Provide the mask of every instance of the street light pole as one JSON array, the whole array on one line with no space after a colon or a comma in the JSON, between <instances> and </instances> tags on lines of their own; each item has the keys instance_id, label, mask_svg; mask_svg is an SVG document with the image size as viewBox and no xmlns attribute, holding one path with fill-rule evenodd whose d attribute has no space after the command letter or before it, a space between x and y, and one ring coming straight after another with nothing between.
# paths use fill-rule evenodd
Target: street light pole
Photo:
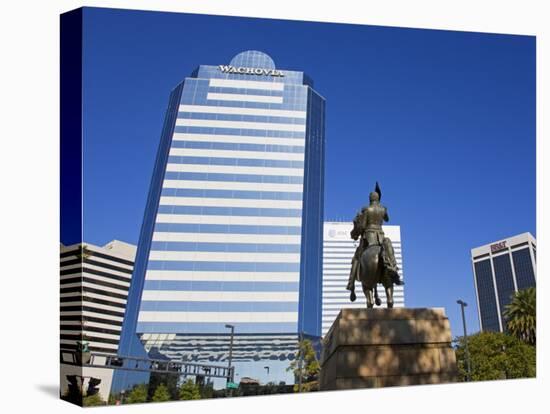
<instances>
[{"instance_id":1,"label":"street light pole","mask_svg":"<svg viewBox=\"0 0 550 414\"><path fill-rule=\"evenodd\" d=\"M229 355L228 362L229 376L228 374L227 382L234 382L234 373L232 367L232 357L233 349L234 333L234 329L235 329L234 325L226 324L225 327L231 330L230 339Z\"/></svg>"},{"instance_id":2,"label":"street light pole","mask_svg":"<svg viewBox=\"0 0 550 414\"><path fill-rule=\"evenodd\" d=\"M465 349L465 356L467 368L467 381L471 381L471 371L470 358L468 346L467 328L466 327L465 313L464 309L467 305L467 303L459 299L457 302L461 307L462 320L463 324L464 337Z\"/></svg>"}]
</instances>

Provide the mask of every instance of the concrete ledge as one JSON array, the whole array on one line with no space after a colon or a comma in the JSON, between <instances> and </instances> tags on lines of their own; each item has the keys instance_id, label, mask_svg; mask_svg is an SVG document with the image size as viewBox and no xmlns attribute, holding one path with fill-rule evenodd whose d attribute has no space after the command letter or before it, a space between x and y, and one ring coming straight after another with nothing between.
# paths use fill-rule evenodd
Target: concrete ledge
<instances>
[{"instance_id":1,"label":"concrete ledge","mask_svg":"<svg viewBox=\"0 0 550 414\"><path fill-rule=\"evenodd\" d=\"M390 309L386 308L359 309L351 308L343 308L340 312L337 318L344 320L355 320L359 319L380 320L397 320L402 319L406 320L413 319L446 319L444 308L394 308Z\"/></svg>"},{"instance_id":2,"label":"concrete ledge","mask_svg":"<svg viewBox=\"0 0 550 414\"><path fill-rule=\"evenodd\" d=\"M374 388L394 386L419 385L432 384L451 383L456 382L456 378L454 375L446 374L423 374L421 375L407 375L379 377L365 377L343 378L338 378L334 384L333 390L355 389L366 388Z\"/></svg>"}]
</instances>

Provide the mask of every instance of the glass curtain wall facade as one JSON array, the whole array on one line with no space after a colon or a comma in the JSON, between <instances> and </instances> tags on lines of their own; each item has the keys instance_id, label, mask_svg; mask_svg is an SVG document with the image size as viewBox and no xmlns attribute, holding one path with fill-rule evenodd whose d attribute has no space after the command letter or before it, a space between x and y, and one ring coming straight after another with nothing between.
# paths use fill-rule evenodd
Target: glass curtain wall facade
<instances>
[{"instance_id":1,"label":"glass curtain wall facade","mask_svg":"<svg viewBox=\"0 0 550 414\"><path fill-rule=\"evenodd\" d=\"M514 293L520 290L536 286L536 240L529 232L472 249L471 254L478 306L480 325L482 331L489 331L502 332L506 330L506 321L503 315L506 306L510 303Z\"/></svg>"},{"instance_id":2,"label":"glass curtain wall facade","mask_svg":"<svg viewBox=\"0 0 550 414\"><path fill-rule=\"evenodd\" d=\"M140 355L214 364L227 364L230 331L225 325L234 325L233 363L237 381L245 376L260 380L293 383L293 375L286 370L296 351L298 335L319 339L321 332L321 284L324 171L324 98L313 89L311 80L302 72L275 69L274 61L263 52L247 51L236 55L229 65L210 66L202 65L174 89L170 99L140 237L135 269L121 338L120 355ZM119 373L118 388L128 386L130 374Z\"/></svg>"}]
</instances>

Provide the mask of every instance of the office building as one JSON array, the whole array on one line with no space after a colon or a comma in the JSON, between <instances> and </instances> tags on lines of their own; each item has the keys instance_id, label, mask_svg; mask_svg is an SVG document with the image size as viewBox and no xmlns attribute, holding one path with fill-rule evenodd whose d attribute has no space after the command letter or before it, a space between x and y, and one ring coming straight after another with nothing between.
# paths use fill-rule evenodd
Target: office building
<instances>
[{"instance_id":1,"label":"office building","mask_svg":"<svg viewBox=\"0 0 550 414\"><path fill-rule=\"evenodd\" d=\"M480 326L481 331L489 331L502 332L506 330L506 322L503 316L504 309L510 302L515 292L527 288L536 286L536 240L529 232L471 249L471 256L478 307Z\"/></svg>"},{"instance_id":2,"label":"office building","mask_svg":"<svg viewBox=\"0 0 550 414\"><path fill-rule=\"evenodd\" d=\"M136 250L136 246L116 240L114 240L103 246L98 246L87 243L82 243L66 246L61 244L60 251L60 390L62 395L67 391L68 383L67 375L77 375L85 385L91 377L99 379L99 391L104 401L108 399L114 370L71 365L75 362L74 352L77 348L77 342L86 342L90 352L112 355L117 355L122 325L133 268Z\"/></svg>"},{"instance_id":3,"label":"office building","mask_svg":"<svg viewBox=\"0 0 550 414\"><path fill-rule=\"evenodd\" d=\"M351 239L350 234L354 224L350 222L324 222L323 251L323 299L322 334L325 335L331 326L339 312L343 308L366 308L366 300L359 282L356 282L356 292L357 298L355 302L350 302L350 293L346 288L349 278L351 266L351 261L359 242ZM403 267L400 226L387 225L382 227L385 234L392 242L400 276L403 280ZM394 307L404 307L404 285L394 286ZM382 302L382 306L386 306L386 297L384 287L379 284L377 291Z\"/></svg>"},{"instance_id":4,"label":"office building","mask_svg":"<svg viewBox=\"0 0 550 414\"><path fill-rule=\"evenodd\" d=\"M321 336L321 286L324 167L324 98L315 91L311 79L302 72L279 69L268 55L257 51L246 51L235 56L230 63L213 66L201 65L171 92L145 213L121 342L121 355L140 355L144 346L148 357L210 363L227 364L230 332L226 325L234 326L235 333L233 355L236 378L249 377L262 381L291 382L295 379L286 369L294 356L299 335L315 339ZM128 373L121 376L120 388L132 383Z\"/></svg>"},{"instance_id":5,"label":"office building","mask_svg":"<svg viewBox=\"0 0 550 414\"><path fill-rule=\"evenodd\" d=\"M61 245L60 258L60 279L61 311L60 315L61 349L72 350L76 349L76 341L85 338L89 343L90 350L96 352L117 354L119 339L133 267L136 247L118 240L114 240L104 246L97 246L85 243L68 246Z\"/></svg>"}]
</instances>

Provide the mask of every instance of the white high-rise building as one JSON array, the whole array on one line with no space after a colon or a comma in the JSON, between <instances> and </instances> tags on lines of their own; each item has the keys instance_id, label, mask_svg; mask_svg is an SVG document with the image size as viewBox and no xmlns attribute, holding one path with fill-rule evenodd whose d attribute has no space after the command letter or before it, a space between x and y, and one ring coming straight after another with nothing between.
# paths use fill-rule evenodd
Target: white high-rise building
<instances>
[{"instance_id":1,"label":"white high-rise building","mask_svg":"<svg viewBox=\"0 0 550 414\"><path fill-rule=\"evenodd\" d=\"M98 246L87 243L78 243L67 246L61 244L60 256L60 394L65 395L69 389L70 377L74 377L81 382L83 389L87 387L91 378L100 380L98 387L100 396L106 401L108 399L114 370L80 365L75 357L78 342L85 342L88 346L88 350L95 354L117 355L129 288L133 270L136 246L119 241L115 239L103 246Z\"/></svg>"},{"instance_id":2,"label":"white high-rise building","mask_svg":"<svg viewBox=\"0 0 550 414\"><path fill-rule=\"evenodd\" d=\"M98 246L86 243L80 243L69 246L60 245L60 290L61 302L60 329L61 333L60 344L61 350L75 350L77 341L86 340L89 344L90 351L117 354L119 340L133 268L136 246L114 240L104 246Z\"/></svg>"},{"instance_id":3,"label":"white high-rise building","mask_svg":"<svg viewBox=\"0 0 550 414\"><path fill-rule=\"evenodd\" d=\"M366 299L362 291L360 284L356 282L356 289L357 299L354 303L349 301L350 292L346 289L351 268L351 261L359 242L351 239L350 234L354 224L350 222L324 222L323 254L323 283L322 306L322 335L324 336L331 326L339 312L343 308L366 308ZM384 234L391 239L394 249L400 276L403 280L403 271L400 226L388 225L383 226ZM404 285L394 287L394 307L404 307ZM383 306L387 303L383 286L379 285L377 290Z\"/></svg>"}]
</instances>

